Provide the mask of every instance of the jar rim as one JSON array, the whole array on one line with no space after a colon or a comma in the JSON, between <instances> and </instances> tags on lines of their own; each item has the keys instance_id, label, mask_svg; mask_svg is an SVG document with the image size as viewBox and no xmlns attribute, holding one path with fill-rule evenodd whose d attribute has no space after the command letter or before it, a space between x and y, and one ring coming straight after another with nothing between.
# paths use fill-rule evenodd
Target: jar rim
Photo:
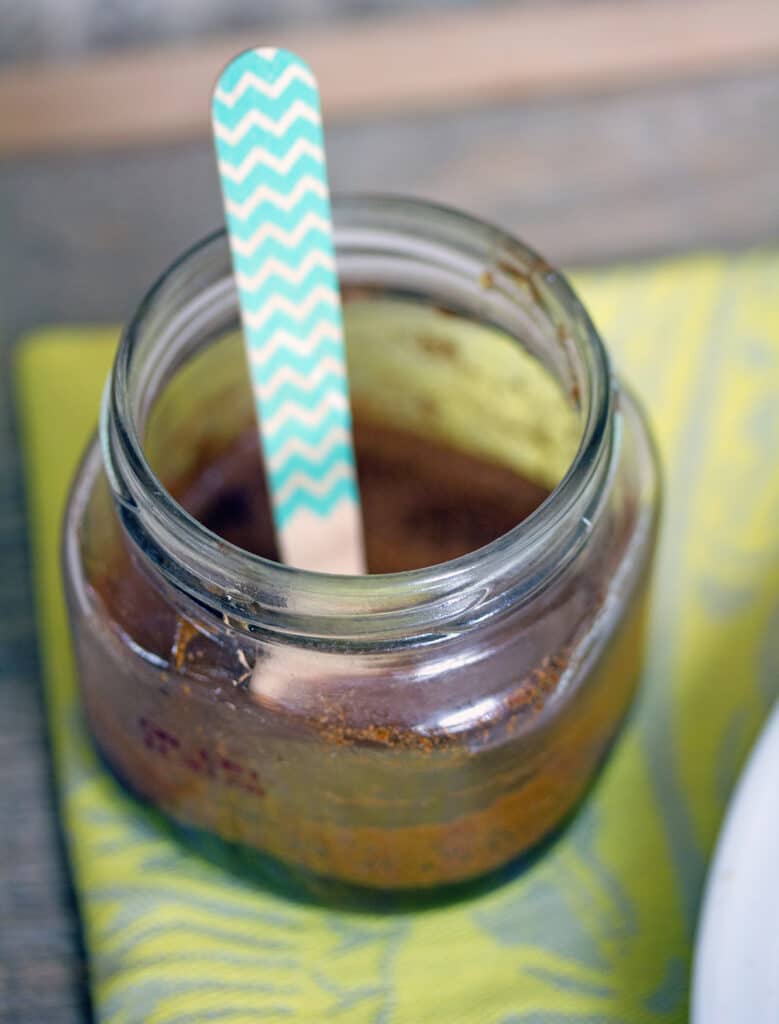
<instances>
[{"instance_id":1,"label":"jar rim","mask_svg":"<svg viewBox=\"0 0 779 1024\"><path fill-rule=\"evenodd\" d=\"M394 229L410 228L445 244L457 240L484 256L482 272L493 272L494 254L508 255L531 288L535 303L551 318L562 309L567 335L583 370L588 398L579 446L564 476L541 505L527 518L487 544L451 560L402 572L345 577L287 566L238 547L218 537L183 508L158 479L145 456L132 409L128 384L133 358L148 319L165 290L190 263L217 247L226 247L226 230L218 229L188 249L165 270L147 292L123 334L106 389L100 428L104 463L123 521L170 582L239 627L252 632L346 644L384 637L396 642L434 640L462 629L536 593L585 540L592 523L585 511L597 507L610 461L613 412L613 383L607 351L588 315L567 279L527 246L499 228L445 206L421 200L374 194L333 197L337 244L339 220L387 224ZM560 545L544 545L553 531L560 533Z\"/></svg>"}]
</instances>

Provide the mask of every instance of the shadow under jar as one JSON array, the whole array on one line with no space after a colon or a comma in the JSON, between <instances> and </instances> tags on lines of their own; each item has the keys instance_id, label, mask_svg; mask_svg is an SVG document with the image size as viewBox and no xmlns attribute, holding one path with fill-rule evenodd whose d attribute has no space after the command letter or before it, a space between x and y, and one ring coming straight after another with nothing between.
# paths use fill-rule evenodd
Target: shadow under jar
<instances>
[{"instance_id":1,"label":"shadow under jar","mask_svg":"<svg viewBox=\"0 0 779 1024\"><path fill-rule=\"evenodd\" d=\"M516 858L556 827L585 791L629 707L640 669L648 581L657 525L658 479L655 455L640 411L612 375L601 340L564 279L524 246L492 227L424 203L364 197L334 203L338 265L344 295L351 395L370 575L341 578L292 569L276 562L226 237L215 234L181 258L148 294L123 337L106 393L99 439L88 449L74 485L65 524L65 576L83 696L92 732L106 759L128 786L173 816L322 876L383 890L434 886L478 877Z\"/></svg>"}]
</instances>

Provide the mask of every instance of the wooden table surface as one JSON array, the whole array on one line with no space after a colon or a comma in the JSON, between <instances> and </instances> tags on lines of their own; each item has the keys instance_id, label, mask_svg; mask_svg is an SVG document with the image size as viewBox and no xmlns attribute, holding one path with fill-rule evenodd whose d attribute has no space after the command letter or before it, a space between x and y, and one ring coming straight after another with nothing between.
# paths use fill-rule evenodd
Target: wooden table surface
<instances>
[{"instance_id":1,"label":"wooden table surface","mask_svg":"<svg viewBox=\"0 0 779 1024\"><path fill-rule=\"evenodd\" d=\"M204 138L172 145L8 158L0 167L0 701L0 1022L68 1024L89 1018L83 951L58 828L42 710L21 476L9 380L10 349L21 332L41 324L125 320L153 276L184 248L220 221L219 199L210 146ZM650 257L710 247L738 248L779 242L779 66L759 66L563 96L539 96L485 103L477 109L448 109L335 123L328 137L332 181L338 189L388 190L430 197L499 221L563 266Z\"/></svg>"}]
</instances>

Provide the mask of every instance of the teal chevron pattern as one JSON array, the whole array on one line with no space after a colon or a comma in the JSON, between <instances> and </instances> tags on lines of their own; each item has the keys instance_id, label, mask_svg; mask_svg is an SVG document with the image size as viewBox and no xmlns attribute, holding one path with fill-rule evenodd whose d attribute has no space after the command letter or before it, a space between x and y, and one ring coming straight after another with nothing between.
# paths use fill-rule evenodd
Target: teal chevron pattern
<instances>
[{"instance_id":1,"label":"teal chevron pattern","mask_svg":"<svg viewBox=\"0 0 779 1024\"><path fill-rule=\"evenodd\" d=\"M231 251L277 533L284 560L297 565L291 523L303 511L317 516L316 530L323 531L337 507L346 501L359 509L341 314L317 84L311 71L298 56L280 49L256 49L240 54L226 67L217 84L212 103L213 129Z\"/></svg>"}]
</instances>

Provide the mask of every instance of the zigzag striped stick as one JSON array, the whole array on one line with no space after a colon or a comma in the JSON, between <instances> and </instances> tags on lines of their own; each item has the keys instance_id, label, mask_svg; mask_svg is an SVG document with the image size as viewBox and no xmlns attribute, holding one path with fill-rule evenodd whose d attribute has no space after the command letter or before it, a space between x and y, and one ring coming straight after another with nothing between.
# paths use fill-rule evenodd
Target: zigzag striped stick
<instances>
[{"instance_id":1,"label":"zigzag striped stick","mask_svg":"<svg viewBox=\"0 0 779 1024\"><path fill-rule=\"evenodd\" d=\"M213 131L244 334L279 550L288 565L326 572L353 574L365 572L360 508L355 469L340 299L336 272L317 83L301 58L282 49L255 49L240 54L222 71L212 99Z\"/></svg>"}]
</instances>

